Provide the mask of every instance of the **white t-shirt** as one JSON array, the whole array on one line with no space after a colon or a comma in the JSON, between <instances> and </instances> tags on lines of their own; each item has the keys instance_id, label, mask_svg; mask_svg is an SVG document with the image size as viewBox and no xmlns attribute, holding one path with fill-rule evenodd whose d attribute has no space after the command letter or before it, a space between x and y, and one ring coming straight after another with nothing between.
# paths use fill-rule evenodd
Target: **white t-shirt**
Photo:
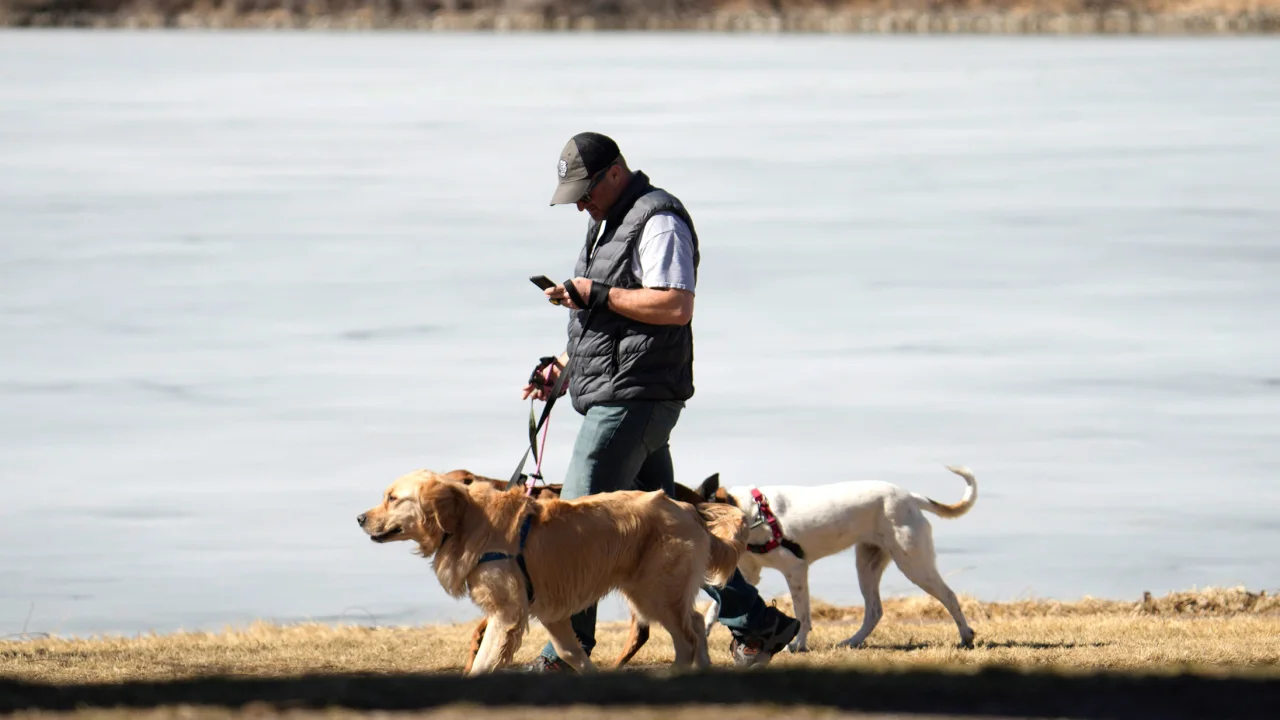
<instances>
[{"instance_id":1,"label":"white t-shirt","mask_svg":"<svg viewBox=\"0 0 1280 720\"><path fill-rule=\"evenodd\" d=\"M632 269L645 288L673 288L695 292L695 272L691 231L686 224L673 213L664 211L653 216L647 221L632 257Z\"/></svg>"}]
</instances>

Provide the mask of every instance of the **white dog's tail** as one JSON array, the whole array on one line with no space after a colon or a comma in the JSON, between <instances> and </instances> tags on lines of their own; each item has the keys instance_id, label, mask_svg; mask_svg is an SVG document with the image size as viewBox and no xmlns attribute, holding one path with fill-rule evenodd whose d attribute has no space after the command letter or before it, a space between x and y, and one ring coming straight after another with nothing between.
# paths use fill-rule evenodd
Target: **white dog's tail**
<instances>
[{"instance_id":1,"label":"white dog's tail","mask_svg":"<svg viewBox=\"0 0 1280 720\"><path fill-rule=\"evenodd\" d=\"M717 587L722 587L733 575L741 555L745 551L749 532L745 514L735 506L721 503L710 503L693 506L710 538L710 555L705 578L706 582Z\"/></svg>"},{"instance_id":2,"label":"white dog's tail","mask_svg":"<svg viewBox=\"0 0 1280 720\"><path fill-rule=\"evenodd\" d=\"M920 509L931 512L943 518L957 518L968 512L976 502L977 494L977 483L975 477L969 469L964 467L946 466L949 470L965 479L967 487L963 497L959 502L952 504L946 504L912 492L912 497L916 500Z\"/></svg>"}]
</instances>

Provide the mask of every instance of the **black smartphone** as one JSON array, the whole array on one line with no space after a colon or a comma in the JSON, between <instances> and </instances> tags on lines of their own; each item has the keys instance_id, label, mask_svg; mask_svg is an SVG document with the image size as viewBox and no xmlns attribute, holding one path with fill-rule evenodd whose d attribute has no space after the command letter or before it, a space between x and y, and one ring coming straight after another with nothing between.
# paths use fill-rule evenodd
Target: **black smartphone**
<instances>
[{"instance_id":1,"label":"black smartphone","mask_svg":"<svg viewBox=\"0 0 1280 720\"><path fill-rule=\"evenodd\" d=\"M553 287L557 284L544 275L539 275L537 276L531 276L530 281L543 290ZM560 300L550 299L550 303L557 305L561 304Z\"/></svg>"}]
</instances>

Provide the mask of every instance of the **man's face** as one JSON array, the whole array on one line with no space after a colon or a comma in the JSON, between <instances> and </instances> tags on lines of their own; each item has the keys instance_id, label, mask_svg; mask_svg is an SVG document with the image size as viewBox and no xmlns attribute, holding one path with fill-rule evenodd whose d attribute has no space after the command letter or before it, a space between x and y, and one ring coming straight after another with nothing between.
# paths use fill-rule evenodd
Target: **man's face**
<instances>
[{"instance_id":1,"label":"man's face","mask_svg":"<svg viewBox=\"0 0 1280 720\"><path fill-rule=\"evenodd\" d=\"M593 219L598 222L603 220L623 189L624 181L622 169L616 165L610 165L595 176L583 198L578 200L576 204L579 211L587 211Z\"/></svg>"}]
</instances>

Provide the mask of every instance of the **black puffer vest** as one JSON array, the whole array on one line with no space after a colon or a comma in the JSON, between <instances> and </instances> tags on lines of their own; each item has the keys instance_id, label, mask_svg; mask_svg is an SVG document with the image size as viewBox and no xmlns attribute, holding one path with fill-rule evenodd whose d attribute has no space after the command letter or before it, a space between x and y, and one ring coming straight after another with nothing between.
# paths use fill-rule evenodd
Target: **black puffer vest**
<instances>
[{"instance_id":1,"label":"black puffer vest","mask_svg":"<svg viewBox=\"0 0 1280 720\"><path fill-rule=\"evenodd\" d=\"M693 339L691 323L682 326L643 324L605 308L572 311L568 327L568 348L570 367L569 390L575 410L583 414L598 403L629 400L686 400L693 396ZM603 231L592 254L591 249L600 224L593 219L589 225L586 240L575 269L574 277L584 277L626 289L643 287L632 269L632 257L648 219L659 212L673 212L688 225L692 239L695 274L700 258L697 235L688 212L676 197L652 185L644 173L637 170L606 218ZM590 311L589 327L582 326Z\"/></svg>"}]
</instances>

